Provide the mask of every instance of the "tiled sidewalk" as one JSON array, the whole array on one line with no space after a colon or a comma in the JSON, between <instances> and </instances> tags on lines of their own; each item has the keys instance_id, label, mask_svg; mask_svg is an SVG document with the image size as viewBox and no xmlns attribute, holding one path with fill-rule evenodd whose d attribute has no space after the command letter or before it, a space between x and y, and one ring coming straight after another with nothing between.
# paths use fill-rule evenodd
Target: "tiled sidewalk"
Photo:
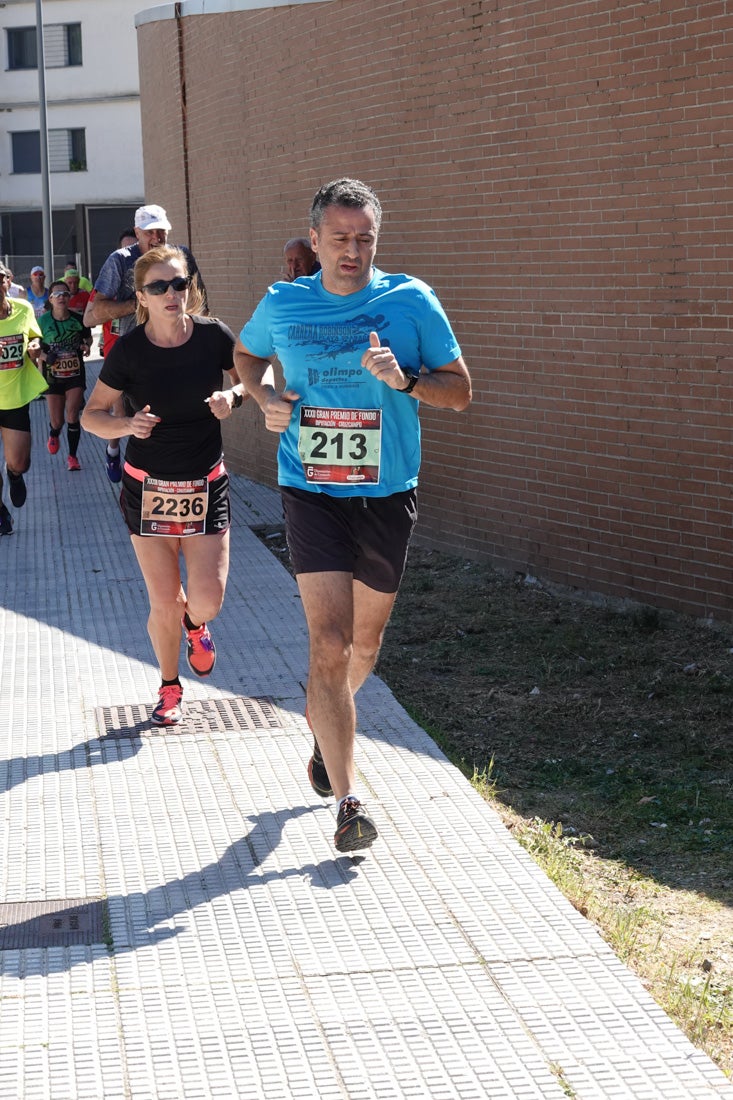
<instances>
[{"instance_id":1,"label":"tiled sidewalk","mask_svg":"<svg viewBox=\"0 0 733 1100\"><path fill-rule=\"evenodd\" d=\"M234 521L230 579L225 607L212 628L220 657L210 680L184 679L187 718L174 733L151 728L148 715L159 681L145 629L145 591L102 462L103 443L83 434L80 473L67 473L64 453L47 455L45 404L35 401L33 461L27 507L14 514L16 533L0 540L0 787L3 791L0 884L0 1099L165 1100L259 1098L427 1098L683 1100L733 1096L733 1088L707 1058L692 1047L583 918L560 896L463 778L374 676L360 694L357 756L362 790L381 836L367 855L339 856L333 848L334 806L312 794L305 771L310 743L303 715L307 641L296 585L250 529L280 523L278 494L239 477L233 479Z\"/></svg>"}]
</instances>

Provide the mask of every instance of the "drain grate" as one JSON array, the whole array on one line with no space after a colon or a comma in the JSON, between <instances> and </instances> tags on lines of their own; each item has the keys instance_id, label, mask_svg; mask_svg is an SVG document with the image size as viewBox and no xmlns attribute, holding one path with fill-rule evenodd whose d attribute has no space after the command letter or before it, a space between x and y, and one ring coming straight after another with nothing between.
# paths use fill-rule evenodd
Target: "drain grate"
<instances>
[{"instance_id":1,"label":"drain grate","mask_svg":"<svg viewBox=\"0 0 733 1100\"><path fill-rule=\"evenodd\" d=\"M61 946L91 945L104 942L107 919L106 902L102 899L80 898L46 901L0 903L0 950L18 950L28 948L45 948Z\"/></svg>"},{"instance_id":2,"label":"drain grate","mask_svg":"<svg viewBox=\"0 0 733 1100\"><path fill-rule=\"evenodd\" d=\"M150 719L151 707L137 704L96 708L97 728L104 737L117 738L187 733L208 734L275 730L283 727L284 717L270 697L245 697L241 696L203 700L183 701L183 720L176 727L154 727Z\"/></svg>"}]
</instances>

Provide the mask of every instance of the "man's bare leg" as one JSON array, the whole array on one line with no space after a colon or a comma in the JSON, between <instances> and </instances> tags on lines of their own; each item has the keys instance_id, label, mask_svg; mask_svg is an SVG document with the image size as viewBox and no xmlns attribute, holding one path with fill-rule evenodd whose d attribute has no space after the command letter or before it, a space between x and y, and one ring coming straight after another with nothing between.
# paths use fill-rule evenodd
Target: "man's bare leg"
<instances>
[{"instance_id":1,"label":"man's bare leg","mask_svg":"<svg viewBox=\"0 0 733 1100\"><path fill-rule=\"evenodd\" d=\"M354 696L374 667L384 630L396 595L377 592L354 580L349 572L299 574L297 578L309 631L308 715L320 748L334 795L338 800L355 791L354 742L356 719Z\"/></svg>"}]
</instances>

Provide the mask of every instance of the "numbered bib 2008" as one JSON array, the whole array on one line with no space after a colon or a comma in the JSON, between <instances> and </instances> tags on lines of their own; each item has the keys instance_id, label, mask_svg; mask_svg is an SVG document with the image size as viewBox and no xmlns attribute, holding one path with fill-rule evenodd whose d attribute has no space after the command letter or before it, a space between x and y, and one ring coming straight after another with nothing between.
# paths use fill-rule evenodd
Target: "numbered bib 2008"
<instances>
[{"instance_id":1,"label":"numbered bib 2008","mask_svg":"<svg viewBox=\"0 0 733 1100\"><path fill-rule=\"evenodd\" d=\"M146 476L143 482L141 521L140 535L183 537L205 533L208 504L208 482L206 478L184 481L169 481Z\"/></svg>"},{"instance_id":2,"label":"numbered bib 2008","mask_svg":"<svg viewBox=\"0 0 733 1100\"><path fill-rule=\"evenodd\" d=\"M303 405L300 409L298 449L307 482L322 484L379 483L381 444L381 409L327 409Z\"/></svg>"}]
</instances>

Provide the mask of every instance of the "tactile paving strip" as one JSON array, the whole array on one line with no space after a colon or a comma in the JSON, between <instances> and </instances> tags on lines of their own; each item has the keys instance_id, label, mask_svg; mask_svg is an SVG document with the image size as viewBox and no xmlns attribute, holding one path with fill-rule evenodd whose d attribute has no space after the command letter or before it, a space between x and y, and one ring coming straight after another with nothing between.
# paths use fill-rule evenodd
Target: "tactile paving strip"
<instances>
[{"instance_id":1,"label":"tactile paving strip","mask_svg":"<svg viewBox=\"0 0 733 1100\"><path fill-rule=\"evenodd\" d=\"M285 718L270 697L233 697L186 701L183 705L183 719L177 726L161 727L151 724L150 707L139 704L123 705L95 708L97 726L103 736L117 738L187 733L212 734L271 731L283 728Z\"/></svg>"},{"instance_id":2,"label":"tactile paving strip","mask_svg":"<svg viewBox=\"0 0 733 1100\"><path fill-rule=\"evenodd\" d=\"M19 950L29 948L67 947L77 945L90 945L103 942L107 923L106 904L102 899L77 898L48 901L18 902L0 904L0 950Z\"/></svg>"}]
</instances>

